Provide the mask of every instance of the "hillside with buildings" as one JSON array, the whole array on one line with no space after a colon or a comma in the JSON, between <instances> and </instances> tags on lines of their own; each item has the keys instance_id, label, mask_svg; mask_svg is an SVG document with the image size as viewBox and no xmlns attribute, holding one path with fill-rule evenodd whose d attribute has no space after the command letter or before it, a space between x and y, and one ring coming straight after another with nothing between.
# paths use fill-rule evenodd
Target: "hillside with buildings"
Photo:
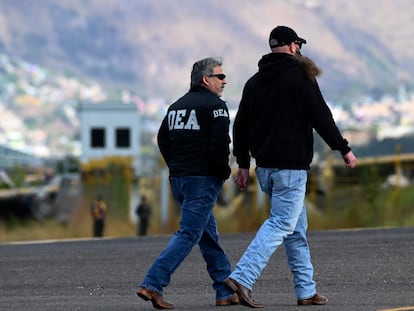
<instances>
[{"instance_id":1,"label":"hillside with buildings","mask_svg":"<svg viewBox=\"0 0 414 311\"><path fill-rule=\"evenodd\" d=\"M167 104L166 100L161 98L149 98L144 100L137 95L125 89L121 89L116 93L108 93L106 88L96 81L78 78L50 71L38 65L8 56L0 53L0 71L2 75L0 87L0 114L2 118L0 125L0 145L5 146L41 157L62 157L66 155L79 155L80 149L79 132L80 124L78 107L81 102L88 102L97 104L106 102L115 103L132 103L138 106L139 111L142 116L142 134L143 152L149 153L156 152L154 144L154 138ZM339 127L343 130L345 135L356 148L372 143L378 143L386 139L397 139L414 136L414 95L402 88L396 96L385 96L377 100L370 98L363 98L346 106L328 102L331 108ZM414 152L412 143L402 149L406 152ZM375 155L376 151L374 147L371 155ZM380 154L384 154L383 150L377 150ZM234 108L232 114L236 114Z\"/></svg>"}]
</instances>

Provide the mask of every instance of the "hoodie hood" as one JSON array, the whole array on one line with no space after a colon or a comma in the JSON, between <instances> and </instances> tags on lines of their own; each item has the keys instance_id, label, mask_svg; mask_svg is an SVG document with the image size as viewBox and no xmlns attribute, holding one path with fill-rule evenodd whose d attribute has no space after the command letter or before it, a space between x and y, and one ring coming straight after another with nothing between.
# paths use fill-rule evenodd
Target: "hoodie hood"
<instances>
[{"instance_id":1,"label":"hoodie hood","mask_svg":"<svg viewBox=\"0 0 414 311\"><path fill-rule=\"evenodd\" d=\"M263 56L260 60L258 64L259 68L259 76L264 79L274 79L278 77L286 71L292 68L300 68L306 75L310 80L313 80L322 73L321 69L309 58L303 55L299 54L293 55L285 53L270 53Z\"/></svg>"},{"instance_id":2,"label":"hoodie hood","mask_svg":"<svg viewBox=\"0 0 414 311\"><path fill-rule=\"evenodd\" d=\"M299 66L297 59L292 55L285 53L270 53L265 55L260 59L258 63L259 71L259 77L266 79L273 79L277 78L282 74L288 70Z\"/></svg>"}]
</instances>

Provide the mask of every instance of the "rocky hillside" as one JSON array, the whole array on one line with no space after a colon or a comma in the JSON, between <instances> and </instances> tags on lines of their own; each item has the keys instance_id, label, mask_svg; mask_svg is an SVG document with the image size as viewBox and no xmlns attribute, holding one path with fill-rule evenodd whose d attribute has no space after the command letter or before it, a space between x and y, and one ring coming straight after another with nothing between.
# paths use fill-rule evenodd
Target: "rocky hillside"
<instances>
[{"instance_id":1,"label":"rocky hillside","mask_svg":"<svg viewBox=\"0 0 414 311\"><path fill-rule=\"evenodd\" d=\"M257 69L257 61L261 55L268 52L267 39L269 31L278 24L290 25L309 42L303 49L303 53L313 58L325 71L319 82L328 99L337 101L365 95L380 96L385 93L395 92L401 83L413 88L414 51L414 1L404 0L329 0L292 0L288 1L262 0L212 0L208 1L186 0L58 0L1 0L0 5L0 52L15 56L50 69L95 79L108 86L121 86L129 88L144 98L155 97L174 99L188 88L190 67L195 60L207 56L218 56L223 58L229 86L224 94L230 103L237 103L244 81Z\"/></svg>"}]
</instances>

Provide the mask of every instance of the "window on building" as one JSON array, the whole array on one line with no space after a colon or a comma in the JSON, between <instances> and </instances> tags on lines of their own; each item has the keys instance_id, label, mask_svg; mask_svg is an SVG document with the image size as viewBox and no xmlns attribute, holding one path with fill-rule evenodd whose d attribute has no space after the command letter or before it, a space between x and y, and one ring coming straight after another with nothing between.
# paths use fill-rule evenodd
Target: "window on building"
<instances>
[{"instance_id":1,"label":"window on building","mask_svg":"<svg viewBox=\"0 0 414 311\"><path fill-rule=\"evenodd\" d=\"M105 146L105 128L92 128L91 131L91 147L94 148L104 148Z\"/></svg>"},{"instance_id":2,"label":"window on building","mask_svg":"<svg viewBox=\"0 0 414 311\"><path fill-rule=\"evenodd\" d=\"M116 147L119 148L129 148L131 144L130 141L130 129L128 128L117 128L116 131Z\"/></svg>"}]
</instances>

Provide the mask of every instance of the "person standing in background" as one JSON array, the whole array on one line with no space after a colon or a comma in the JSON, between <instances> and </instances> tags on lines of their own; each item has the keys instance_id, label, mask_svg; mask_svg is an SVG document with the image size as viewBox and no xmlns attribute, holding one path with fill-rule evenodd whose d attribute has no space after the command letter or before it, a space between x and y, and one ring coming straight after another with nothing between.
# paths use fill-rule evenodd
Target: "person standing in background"
<instances>
[{"instance_id":1,"label":"person standing in background","mask_svg":"<svg viewBox=\"0 0 414 311\"><path fill-rule=\"evenodd\" d=\"M278 26L270 32L269 43L272 53L263 56L259 62L259 70L246 82L234 124L233 133L233 151L239 167L234 180L242 190L248 186L251 155L256 160L256 175L262 190L268 195L271 205L270 215L265 221L225 282L232 290L236 291L242 304L254 308L261 308L265 306L251 298L251 290L274 252L283 243L293 278L298 305L324 305L329 299L317 293L316 283L313 279L313 268L306 233L308 224L306 210L304 205L307 176L313 156L313 129L315 129L332 150L337 150L341 153L346 167L353 168L356 163L356 158L335 124L330 110L324 100L315 77L321 72L310 59L300 54L300 50L306 40L299 37L294 30L286 26Z\"/></svg>"},{"instance_id":2,"label":"person standing in background","mask_svg":"<svg viewBox=\"0 0 414 311\"><path fill-rule=\"evenodd\" d=\"M152 211L150 206L147 201L147 199L145 195L141 195L141 200L136 209L136 214L139 218L139 224L137 230L137 235L139 236L143 236L147 235L147 232Z\"/></svg>"},{"instance_id":3,"label":"person standing in background","mask_svg":"<svg viewBox=\"0 0 414 311\"><path fill-rule=\"evenodd\" d=\"M92 204L90 209L93 220L93 237L103 237L104 233L105 225L105 221L107 209L107 206L103 199L101 195L98 195L96 199Z\"/></svg>"}]
</instances>

